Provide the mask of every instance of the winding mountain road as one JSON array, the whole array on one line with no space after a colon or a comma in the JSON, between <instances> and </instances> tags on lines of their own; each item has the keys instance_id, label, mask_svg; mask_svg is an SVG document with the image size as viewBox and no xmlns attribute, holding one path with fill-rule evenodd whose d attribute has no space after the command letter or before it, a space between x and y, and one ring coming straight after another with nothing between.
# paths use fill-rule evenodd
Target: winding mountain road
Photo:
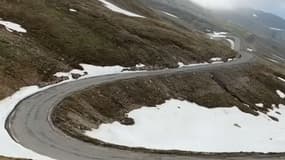
<instances>
[{"instance_id":1,"label":"winding mountain road","mask_svg":"<svg viewBox=\"0 0 285 160\"><path fill-rule=\"evenodd\" d=\"M275 157L263 155L257 155L253 156L247 155L231 156L211 155L200 155L186 156L150 153L134 152L130 151L98 146L81 141L68 136L58 129L54 127L50 119L52 110L66 97L71 95L75 92L85 89L91 86L95 86L120 80L134 78L179 73L183 72L210 71L215 69L219 69L223 67L234 67L246 63L250 63L255 56L240 50L240 44L239 39L234 37L235 41L235 50L241 54L241 57L229 62L217 64L211 64L188 67L184 67L175 69L169 69L153 71L132 73L125 73L101 76L92 78L84 79L62 84L37 93L21 101L10 115L6 122L6 128L15 141L25 147L43 155L60 160L184 160L188 159L195 160L216 160L221 159L232 160L234 159L239 160L244 159L248 160L263 159L273 160L276 159L285 159L285 156L277 156Z\"/></svg>"}]
</instances>

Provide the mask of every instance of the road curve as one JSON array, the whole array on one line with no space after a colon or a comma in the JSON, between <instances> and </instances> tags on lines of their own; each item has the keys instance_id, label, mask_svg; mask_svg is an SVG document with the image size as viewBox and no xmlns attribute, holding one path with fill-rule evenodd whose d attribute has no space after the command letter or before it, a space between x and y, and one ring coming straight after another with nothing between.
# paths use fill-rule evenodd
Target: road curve
<instances>
[{"instance_id":1,"label":"road curve","mask_svg":"<svg viewBox=\"0 0 285 160\"><path fill-rule=\"evenodd\" d=\"M203 160L207 159L212 160L226 159L233 160L245 159L249 160L262 159L268 159L272 160L277 159L285 159L285 156L280 155L275 157L263 155L247 156L232 156L228 157L199 155L187 156L150 153L134 152L126 150L122 150L114 148L110 148L93 145L68 136L58 129L54 127L50 119L51 112L65 97L69 96L75 92L85 89L89 87L103 84L125 79L170 74L180 73L184 72L187 73L199 71L208 71L225 67L234 67L241 64L250 62L254 56L245 52L239 51L239 43L236 48L242 56L238 59L226 63L218 64L211 64L205 65L153 71L133 73L125 73L101 76L92 78L84 79L67 83L50 88L35 94L21 101L10 115L6 122L7 130L17 143L40 154L59 160L184 160L188 159L197 160ZM239 40L235 38L238 44Z\"/></svg>"}]
</instances>

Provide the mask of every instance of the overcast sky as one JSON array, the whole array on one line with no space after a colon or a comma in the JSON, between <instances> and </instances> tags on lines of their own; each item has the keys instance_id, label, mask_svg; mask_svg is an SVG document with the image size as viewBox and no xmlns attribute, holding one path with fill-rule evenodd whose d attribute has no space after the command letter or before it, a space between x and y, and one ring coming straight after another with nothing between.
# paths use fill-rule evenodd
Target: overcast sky
<instances>
[{"instance_id":1,"label":"overcast sky","mask_svg":"<svg viewBox=\"0 0 285 160\"><path fill-rule=\"evenodd\" d=\"M240 7L248 7L256 9L260 9L269 12L271 12L285 18L285 0L190 0L205 7L207 7L217 9L232 9Z\"/></svg>"}]
</instances>

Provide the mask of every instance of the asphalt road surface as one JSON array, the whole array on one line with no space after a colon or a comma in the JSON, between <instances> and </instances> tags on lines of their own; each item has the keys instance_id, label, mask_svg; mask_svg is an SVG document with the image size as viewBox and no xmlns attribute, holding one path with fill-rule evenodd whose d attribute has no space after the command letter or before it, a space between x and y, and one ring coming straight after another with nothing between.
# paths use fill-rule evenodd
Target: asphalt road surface
<instances>
[{"instance_id":1,"label":"asphalt road surface","mask_svg":"<svg viewBox=\"0 0 285 160\"><path fill-rule=\"evenodd\" d=\"M234 156L210 155L198 155L188 156L165 154L151 153L135 152L113 148L103 147L83 142L68 136L58 129L54 127L50 119L51 112L64 98L71 95L75 92L85 89L89 87L117 81L119 80L142 77L181 73L184 72L189 73L199 71L209 71L222 68L223 67L234 67L246 63L250 63L254 60L254 56L248 53L240 51L239 39L235 38L236 43L235 48L242 56L230 62L219 64L210 64L199 66L187 67L144 72L132 73L125 73L102 76L75 81L50 88L35 94L21 101L7 119L6 123L7 129L10 134L15 140L17 142L25 147L43 155L60 160L190 160L218 160L222 159L231 160L254 160L261 159L276 160L285 159L285 156L281 155L275 155L273 158L272 155L238 155Z\"/></svg>"}]
</instances>

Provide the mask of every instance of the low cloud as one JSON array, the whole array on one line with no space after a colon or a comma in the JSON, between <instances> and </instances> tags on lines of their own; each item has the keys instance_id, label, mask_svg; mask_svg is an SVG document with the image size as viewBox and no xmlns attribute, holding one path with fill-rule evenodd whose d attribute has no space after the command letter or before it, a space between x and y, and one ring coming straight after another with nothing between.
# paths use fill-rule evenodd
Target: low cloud
<instances>
[{"instance_id":1,"label":"low cloud","mask_svg":"<svg viewBox=\"0 0 285 160\"><path fill-rule=\"evenodd\" d=\"M212 9L222 9L226 10L240 8L250 8L262 10L274 13L279 15L283 17L285 17L285 1L283 0L189 0L201 6Z\"/></svg>"}]
</instances>

